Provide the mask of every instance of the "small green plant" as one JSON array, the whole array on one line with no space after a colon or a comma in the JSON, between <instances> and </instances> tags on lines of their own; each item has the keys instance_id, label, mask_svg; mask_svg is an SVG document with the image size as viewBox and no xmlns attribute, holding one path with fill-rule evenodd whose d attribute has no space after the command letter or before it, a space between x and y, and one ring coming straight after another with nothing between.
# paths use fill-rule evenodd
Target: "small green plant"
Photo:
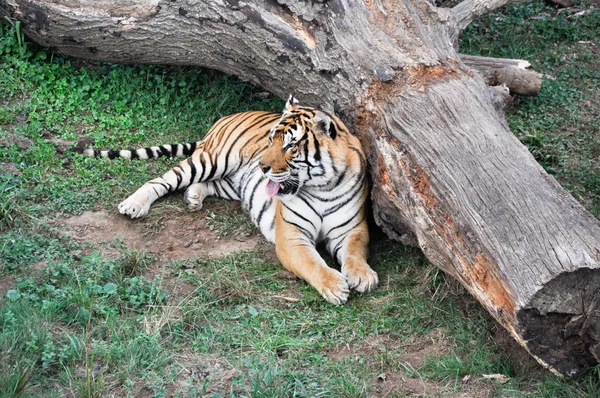
<instances>
[{"instance_id":1,"label":"small green plant","mask_svg":"<svg viewBox=\"0 0 600 398\"><path fill-rule=\"evenodd\" d=\"M34 54L30 49L30 45L21 29L21 21L16 21L8 17L4 17L5 25L0 21L0 56L14 56L20 59L26 59L31 58ZM35 59L45 59L46 55L44 51L40 51L35 54Z\"/></svg>"},{"instance_id":2,"label":"small green plant","mask_svg":"<svg viewBox=\"0 0 600 398\"><path fill-rule=\"evenodd\" d=\"M0 22L0 56L12 54L16 54L21 58L26 58L28 45L24 35L21 29L21 21L15 21L5 16L5 22L9 25L6 27Z\"/></svg>"},{"instance_id":3,"label":"small green plant","mask_svg":"<svg viewBox=\"0 0 600 398\"><path fill-rule=\"evenodd\" d=\"M6 368L0 371L0 393L2 396L15 397L19 397L24 396L28 385L30 382L32 375L33 366L27 365L22 366L17 364L14 368Z\"/></svg>"}]
</instances>

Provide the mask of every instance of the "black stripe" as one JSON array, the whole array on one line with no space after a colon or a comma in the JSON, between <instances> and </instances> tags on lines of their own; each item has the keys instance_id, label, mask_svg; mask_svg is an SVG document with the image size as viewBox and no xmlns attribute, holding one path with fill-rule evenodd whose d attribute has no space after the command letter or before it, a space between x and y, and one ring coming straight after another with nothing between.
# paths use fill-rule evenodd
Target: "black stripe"
<instances>
[{"instance_id":1,"label":"black stripe","mask_svg":"<svg viewBox=\"0 0 600 398\"><path fill-rule=\"evenodd\" d=\"M348 229L339 234L335 237L332 238L332 240L335 240L347 234L354 228L359 225L365 220L365 216L363 215L364 216L360 218L358 222L353 225ZM334 228L329 231L329 233L334 229L335 229L342 226L337 226L339 227ZM349 220L346 224L350 221L352 220Z\"/></svg>"},{"instance_id":2,"label":"black stripe","mask_svg":"<svg viewBox=\"0 0 600 398\"><path fill-rule=\"evenodd\" d=\"M314 241L314 239L310 231L299 225L286 219L286 218L282 216L282 220L287 223L294 226L301 232L306 236L312 241Z\"/></svg>"},{"instance_id":3,"label":"black stripe","mask_svg":"<svg viewBox=\"0 0 600 398\"><path fill-rule=\"evenodd\" d=\"M234 196L240 197L238 190L234 188L230 179L228 178L226 178L222 180L229 188L231 192L232 192L236 195ZM230 196L233 200L234 197L230 195Z\"/></svg>"},{"instance_id":4,"label":"black stripe","mask_svg":"<svg viewBox=\"0 0 600 398\"><path fill-rule=\"evenodd\" d=\"M365 175L361 175L355 182L348 190L344 190L341 194L329 198L325 198L318 196L313 193L310 194L311 196L320 201L327 202L331 202L341 198L346 195L350 192L355 189L357 185L362 185L364 182Z\"/></svg>"},{"instance_id":5,"label":"black stripe","mask_svg":"<svg viewBox=\"0 0 600 398\"><path fill-rule=\"evenodd\" d=\"M315 226L314 223L294 210L290 208L284 203L282 201L282 204L286 209L290 211L295 215L301 219L307 222L312 225L314 229Z\"/></svg>"},{"instance_id":6,"label":"black stripe","mask_svg":"<svg viewBox=\"0 0 600 398\"><path fill-rule=\"evenodd\" d=\"M225 133L232 123L240 119L244 121L249 117L253 116L256 113L251 111L252 112L241 113L232 115L223 119L229 119L223 126L216 129L219 122L212 127L210 131L210 135L208 139L209 146L212 146L212 142L216 139L221 143L221 138ZM237 126L231 130L233 131L238 127Z\"/></svg>"},{"instance_id":7,"label":"black stripe","mask_svg":"<svg viewBox=\"0 0 600 398\"><path fill-rule=\"evenodd\" d=\"M166 148L166 146L162 145L160 145L159 148L158 156L156 157L166 156L170 156L171 152L171 151Z\"/></svg>"},{"instance_id":8,"label":"black stripe","mask_svg":"<svg viewBox=\"0 0 600 398\"><path fill-rule=\"evenodd\" d=\"M253 204L253 200L256 190L263 180L263 178L259 178L258 182L255 184L252 190L249 200L249 211L251 211Z\"/></svg>"},{"instance_id":9,"label":"black stripe","mask_svg":"<svg viewBox=\"0 0 600 398\"><path fill-rule=\"evenodd\" d=\"M154 153L150 147L146 148L145 147L146 154L149 159L154 158Z\"/></svg>"},{"instance_id":10,"label":"black stripe","mask_svg":"<svg viewBox=\"0 0 600 398\"><path fill-rule=\"evenodd\" d=\"M242 177L241 188L240 192L243 197L246 197L246 191L249 185L253 178L256 174L256 169L258 168L258 164L254 164L253 166L247 169L244 173ZM260 183L260 179L259 177L259 181Z\"/></svg>"},{"instance_id":11,"label":"black stripe","mask_svg":"<svg viewBox=\"0 0 600 398\"><path fill-rule=\"evenodd\" d=\"M178 190L183 179L182 172L183 171L179 165L176 165L172 170L176 176L177 178L177 184L175 188L175 190Z\"/></svg>"},{"instance_id":12,"label":"black stripe","mask_svg":"<svg viewBox=\"0 0 600 398\"><path fill-rule=\"evenodd\" d=\"M316 136L312 133L314 141L315 152L314 157L315 161L319 161L321 160L320 145L318 140Z\"/></svg>"},{"instance_id":13,"label":"black stripe","mask_svg":"<svg viewBox=\"0 0 600 398\"><path fill-rule=\"evenodd\" d=\"M196 172L196 167L193 161L192 157L188 157L187 160L188 165L189 165L191 170L190 185L194 183L195 183L195 178L197 171Z\"/></svg>"},{"instance_id":14,"label":"black stripe","mask_svg":"<svg viewBox=\"0 0 600 398\"><path fill-rule=\"evenodd\" d=\"M273 201L271 200L269 200L263 204L263 206L260 211L257 218L257 225L260 229L260 224L264 213L271 205Z\"/></svg>"},{"instance_id":15,"label":"black stripe","mask_svg":"<svg viewBox=\"0 0 600 398\"><path fill-rule=\"evenodd\" d=\"M330 133L330 138L333 140L335 140L338 134L338 131L335 122L332 120L330 124L330 129L329 127Z\"/></svg>"},{"instance_id":16,"label":"black stripe","mask_svg":"<svg viewBox=\"0 0 600 398\"><path fill-rule=\"evenodd\" d=\"M114 150L109 150L108 154L108 158L112 160L118 157L120 157L120 151Z\"/></svg>"},{"instance_id":17,"label":"black stripe","mask_svg":"<svg viewBox=\"0 0 600 398\"><path fill-rule=\"evenodd\" d=\"M240 138L247 132L251 129L259 129L273 122L275 119L272 114L266 114L265 117L260 117L255 120L252 125L248 127L238 135L230 145L225 157L225 165L224 169L223 174L226 174L227 172L229 157L235 145ZM264 120L268 120L266 122L257 127L256 127L258 123L266 121Z\"/></svg>"},{"instance_id":18,"label":"black stripe","mask_svg":"<svg viewBox=\"0 0 600 398\"><path fill-rule=\"evenodd\" d=\"M223 194L221 191L221 190L218 185L218 181L214 181L213 183L212 181L212 185L217 197L222 198L224 198Z\"/></svg>"},{"instance_id":19,"label":"black stripe","mask_svg":"<svg viewBox=\"0 0 600 398\"><path fill-rule=\"evenodd\" d=\"M203 179L206 169L206 165L204 161L203 153L200 153L199 156L199 161L201 168L202 166L202 171L200 176L198 180L200 182L204 181Z\"/></svg>"},{"instance_id":20,"label":"black stripe","mask_svg":"<svg viewBox=\"0 0 600 398\"><path fill-rule=\"evenodd\" d=\"M298 194L297 197L303 201L313 212L315 214L319 216L321 220L323 220L323 216L318 212L315 209L306 198L304 198L302 194Z\"/></svg>"},{"instance_id":21,"label":"black stripe","mask_svg":"<svg viewBox=\"0 0 600 398\"><path fill-rule=\"evenodd\" d=\"M152 181L147 182L153 184L158 184L162 186L168 191L166 192L170 192L172 189L171 185L167 182L164 183L160 182Z\"/></svg>"},{"instance_id":22,"label":"black stripe","mask_svg":"<svg viewBox=\"0 0 600 398\"><path fill-rule=\"evenodd\" d=\"M351 194L350 198L343 202L324 212L324 216L327 216L334 213L347 204L353 200L360 194L362 195L362 189Z\"/></svg>"},{"instance_id":23,"label":"black stripe","mask_svg":"<svg viewBox=\"0 0 600 398\"><path fill-rule=\"evenodd\" d=\"M196 149L197 143L195 142L194 142L187 144L184 148L184 154L185 156L189 156L194 153L195 149Z\"/></svg>"},{"instance_id":24,"label":"black stripe","mask_svg":"<svg viewBox=\"0 0 600 398\"><path fill-rule=\"evenodd\" d=\"M264 134L259 136L257 136L252 140L247 143L247 145L250 145L255 144L264 139L268 137L270 137L270 129L268 130L266 130ZM274 118L273 121L275 120ZM266 142L265 143L266 145Z\"/></svg>"},{"instance_id":25,"label":"black stripe","mask_svg":"<svg viewBox=\"0 0 600 398\"><path fill-rule=\"evenodd\" d=\"M209 158L211 169L209 173L205 179L205 181L209 181L215 174L218 167L218 165L215 159L214 160L212 154L209 153Z\"/></svg>"},{"instance_id":26,"label":"black stripe","mask_svg":"<svg viewBox=\"0 0 600 398\"><path fill-rule=\"evenodd\" d=\"M328 231L328 235L334 230L345 226L349 224L360 212L362 209L362 205L361 208L360 206L355 214L354 214L349 218L344 223L340 224L333 228ZM364 216L363 217L364 219Z\"/></svg>"},{"instance_id":27,"label":"black stripe","mask_svg":"<svg viewBox=\"0 0 600 398\"><path fill-rule=\"evenodd\" d=\"M324 111L323 112L331 119L330 128L330 132L329 134L331 139L334 140L335 140L338 134L338 127L335 120L334 116L328 112Z\"/></svg>"},{"instance_id":28,"label":"black stripe","mask_svg":"<svg viewBox=\"0 0 600 398\"><path fill-rule=\"evenodd\" d=\"M138 159L139 157L139 156L136 151L137 150L131 149L129 149L130 153L130 159Z\"/></svg>"},{"instance_id":29,"label":"black stripe","mask_svg":"<svg viewBox=\"0 0 600 398\"><path fill-rule=\"evenodd\" d=\"M168 184L163 182L157 181L148 181L148 184L156 184L160 185L165 189L168 191L172 190L171 189L171 185Z\"/></svg>"}]
</instances>

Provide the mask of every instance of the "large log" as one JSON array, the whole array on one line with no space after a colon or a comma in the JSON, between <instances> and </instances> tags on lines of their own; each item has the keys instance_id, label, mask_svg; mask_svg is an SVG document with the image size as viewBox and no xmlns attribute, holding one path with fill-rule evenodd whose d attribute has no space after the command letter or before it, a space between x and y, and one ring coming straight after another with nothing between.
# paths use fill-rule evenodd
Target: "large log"
<instances>
[{"instance_id":1,"label":"large log","mask_svg":"<svg viewBox=\"0 0 600 398\"><path fill-rule=\"evenodd\" d=\"M137 0L118 2L106 0L0 0L0 13L21 20L27 34L37 42L74 56L113 62L159 63L208 66L249 80L283 97L292 92L306 104L331 108L341 115L359 136L368 153L373 181L372 196L376 221L390 237L409 244L418 244L433 263L458 279L533 356L556 373L572 376L594 365L600 357L600 317L597 303L600 274L600 223L547 174L509 130L504 118L495 110L484 81L461 62L452 42L474 16L508 1L466 0L450 11L438 9L425 0L353 1L340 0L299 2L292 0L263 1L257 0Z\"/></svg>"}]
</instances>

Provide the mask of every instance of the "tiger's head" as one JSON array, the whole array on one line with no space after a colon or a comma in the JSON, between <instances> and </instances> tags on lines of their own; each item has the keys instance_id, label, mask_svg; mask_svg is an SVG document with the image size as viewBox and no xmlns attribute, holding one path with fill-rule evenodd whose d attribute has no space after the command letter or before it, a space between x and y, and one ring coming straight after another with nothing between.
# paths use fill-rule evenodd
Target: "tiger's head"
<instances>
[{"instance_id":1,"label":"tiger's head","mask_svg":"<svg viewBox=\"0 0 600 398\"><path fill-rule=\"evenodd\" d=\"M286 103L280 122L271 129L269 138L270 144L259 160L259 166L268 180L266 191L271 198L277 195L294 195L304 186L329 177L332 169L327 140L335 139L341 124L327 113L314 108L300 106L298 101L291 95Z\"/></svg>"}]
</instances>

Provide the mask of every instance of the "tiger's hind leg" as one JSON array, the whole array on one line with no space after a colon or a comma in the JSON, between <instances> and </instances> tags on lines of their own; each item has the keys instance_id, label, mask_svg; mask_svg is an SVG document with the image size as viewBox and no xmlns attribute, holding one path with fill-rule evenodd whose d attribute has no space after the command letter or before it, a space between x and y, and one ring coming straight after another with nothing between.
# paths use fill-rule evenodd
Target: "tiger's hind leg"
<instances>
[{"instance_id":1,"label":"tiger's hind leg","mask_svg":"<svg viewBox=\"0 0 600 398\"><path fill-rule=\"evenodd\" d=\"M207 185L203 183L196 183L190 185L186 190L184 194L184 202L189 211L198 211L202 209L204 199L212 193L209 190Z\"/></svg>"},{"instance_id":2,"label":"tiger's hind leg","mask_svg":"<svg viewBox=\"0 0 600 398\"><path fill-rule=\"evenodd\" d=\"M185 204L189 211L196 211L201 210L204 202L204 199L208 196L214 195L215 193L210 184L200 182L195 184L190 185L183 195L183 200Z\"/></svg>"},{"instance_id":3,"label":"tiger's hind leg","mask_svg":"<svg viewBox=\"0 0 600 398\"><path fill-rule=\"evenodd\" d=\"M235 184L228 178L224 179L200 183L191 184L184 193L184 201L189 211L197 211L202 209L204 199L208 196L213 196L228 200L240 200L237 190L234 188L236 184Z\"/></svg>"}]
</instances>

